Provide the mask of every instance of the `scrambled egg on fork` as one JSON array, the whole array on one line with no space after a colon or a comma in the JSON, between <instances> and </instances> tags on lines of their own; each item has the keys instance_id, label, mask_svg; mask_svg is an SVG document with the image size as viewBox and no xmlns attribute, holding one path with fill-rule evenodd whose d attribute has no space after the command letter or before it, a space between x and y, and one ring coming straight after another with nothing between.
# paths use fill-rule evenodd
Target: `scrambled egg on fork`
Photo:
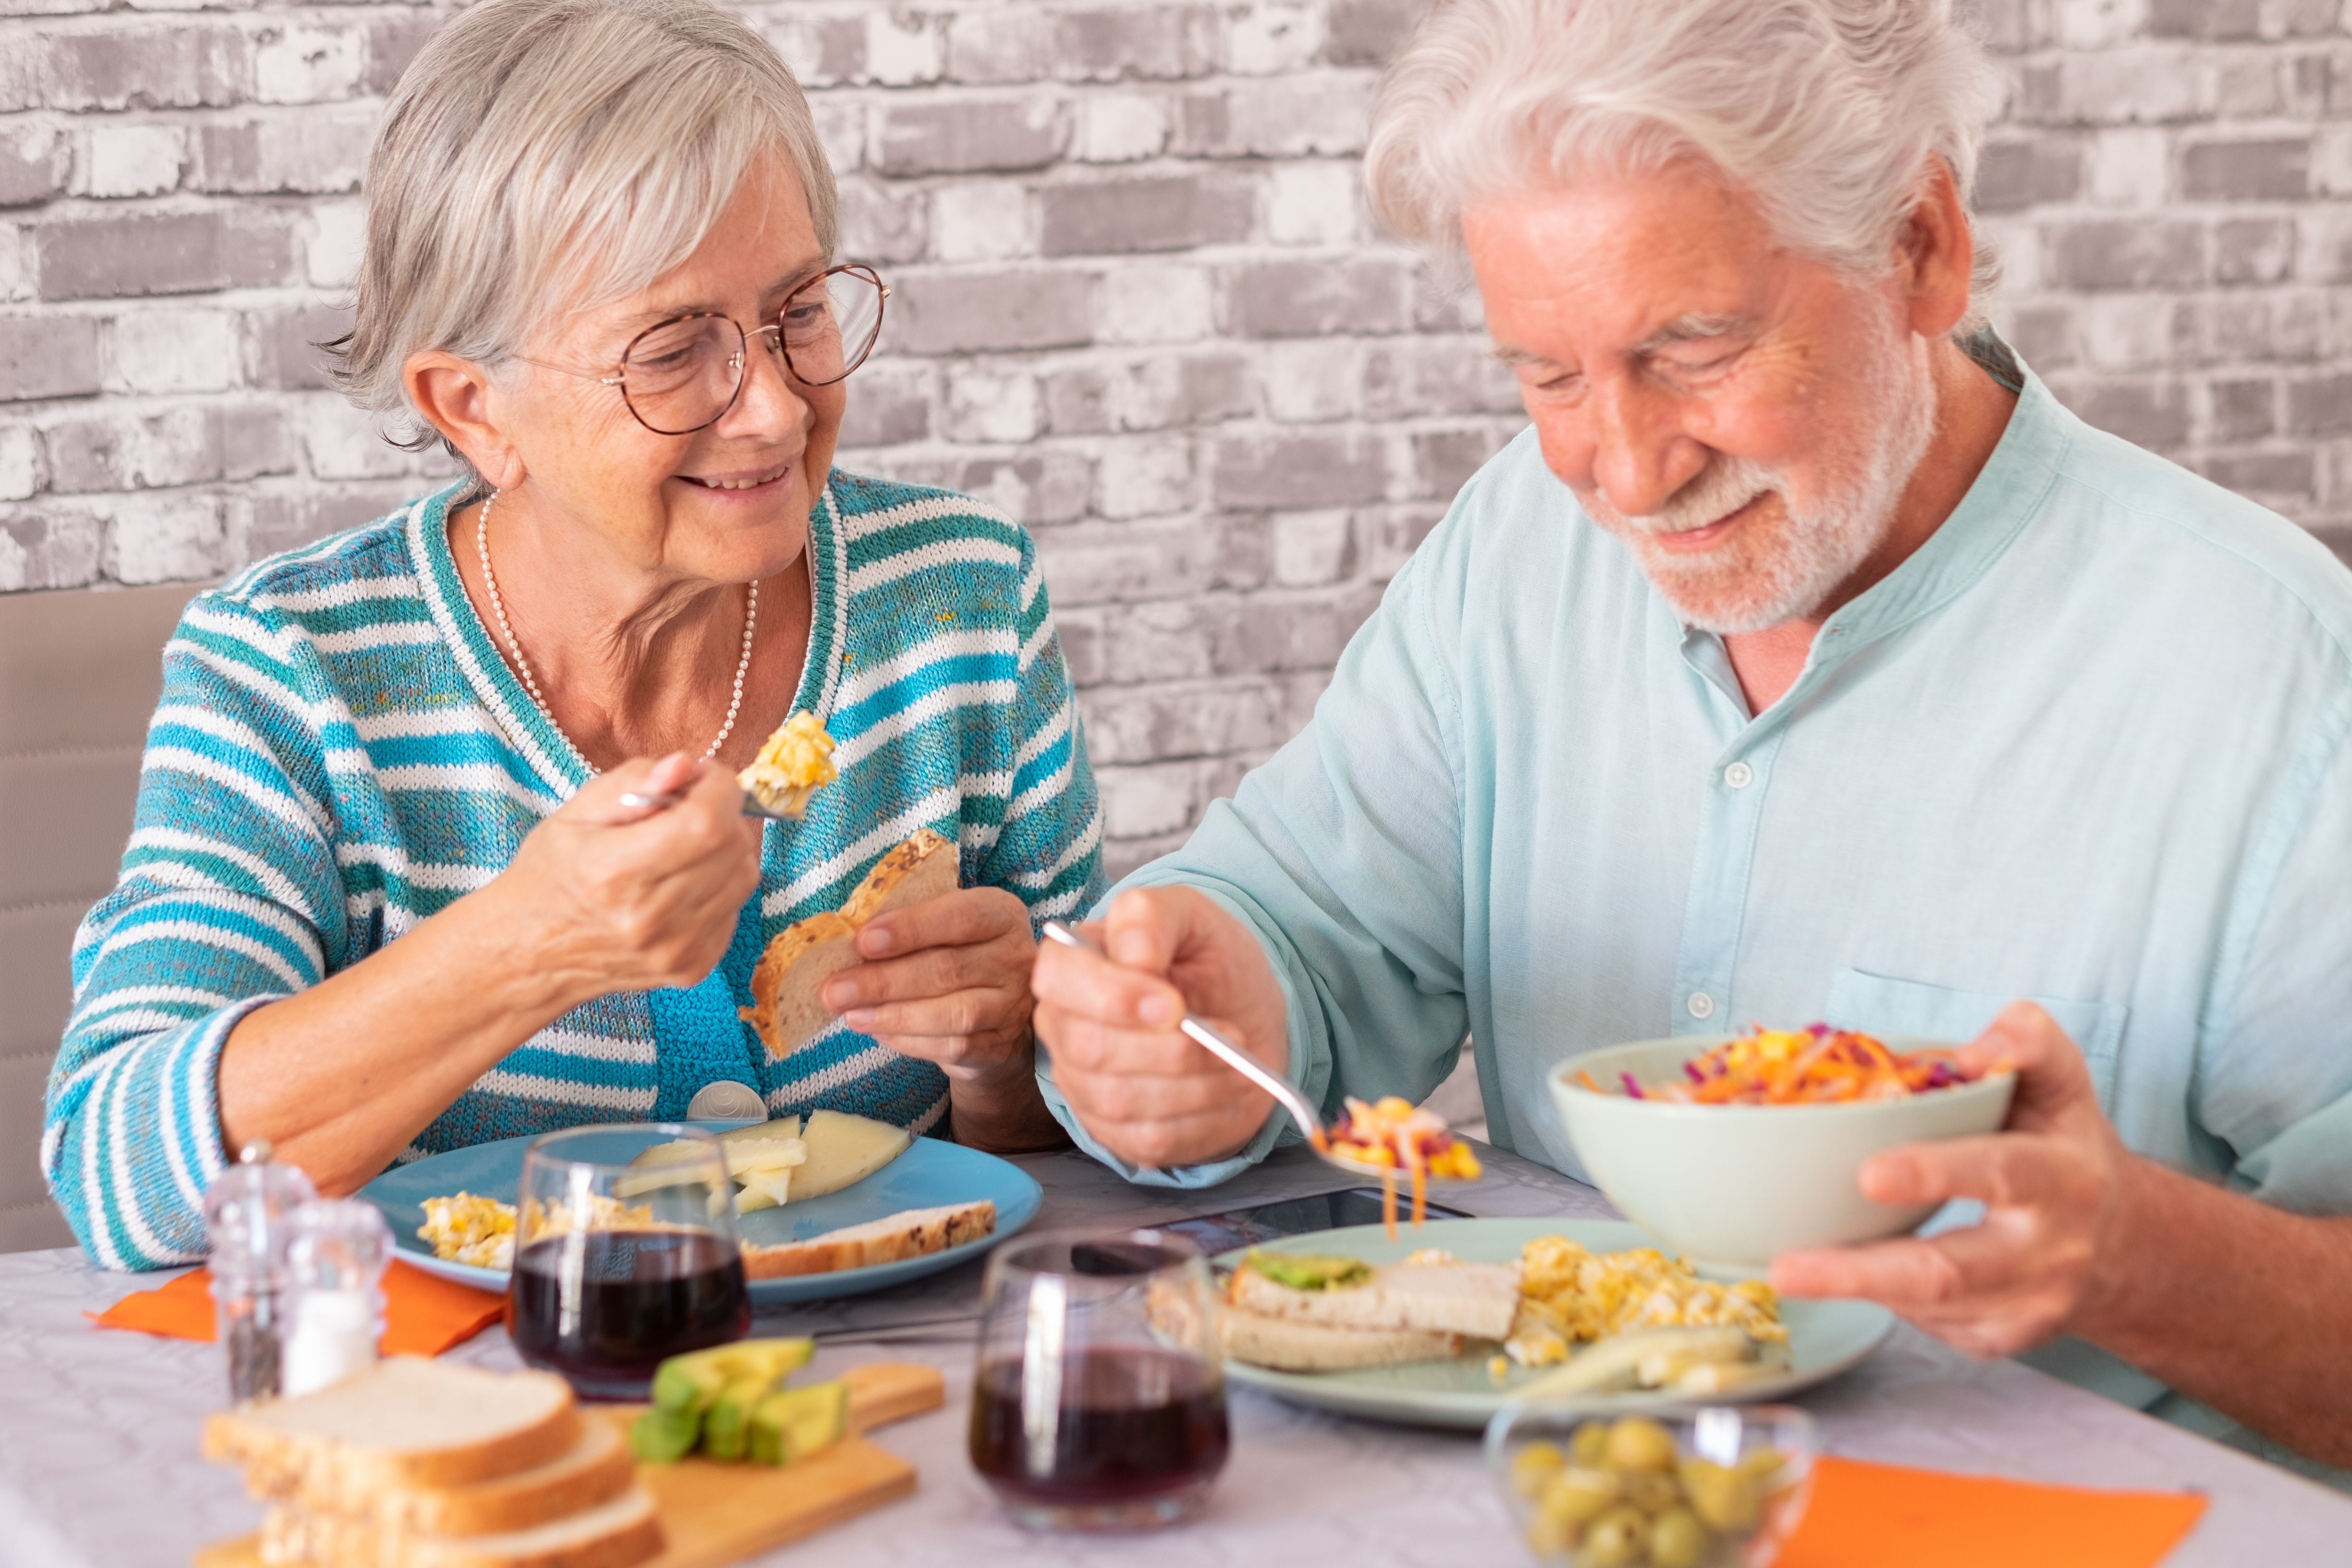
<instances>
[{"instance_id":1,"label":"scrambled egg on fork","mask_svg":"<svg viewBox=\"0 0 2352 1568\"><path fill-rule=\"evenodd\" d=\"M1764 1343L1785 1343L1789 1331L1779 1317L1777 1295L1765 1281L1751 1279L1726 1284L1699 1278L1686 1263L1649 1247L1598 1256L1563 1237L1545 1237L1528 1242L1522 1250L1521 1300L1505 1350L1515 1362L1532 1368L1565 1362L1572 1346L1633 1329L1664 1327L1732 1327Z\"/></svg>"},{"instance_id":2,"label":"scrambled egg on fork","mask_svg":"<svg viewBox=\"0 0 2352 1568\"><path fill-rule=\"evenodd\" d=\"M796 818L802 815L814 791L838 776L831 757L836 744L814 714L804 710L793 713L761 746L754 760L739 773L739 784L765 809Z\"/></svg>"}]
</instances>

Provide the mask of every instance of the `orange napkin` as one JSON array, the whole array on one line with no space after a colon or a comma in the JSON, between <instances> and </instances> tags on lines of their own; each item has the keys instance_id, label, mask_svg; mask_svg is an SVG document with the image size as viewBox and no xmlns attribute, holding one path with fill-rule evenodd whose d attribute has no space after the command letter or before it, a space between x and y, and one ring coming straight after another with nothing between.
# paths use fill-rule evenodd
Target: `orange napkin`
<instances>
[{"instance_id":1,"label":"orange napkin","mask_svg":"<svg viewBox=\"0 0 2352 1568\"><path fill-rule=\"evenodd\" d=\"M446 1280L394 1258L384 1274L385 1329L379 1344L382 1353L436 1355L466 1341L502 1317L505 1296ZM215 1317L206 1270L198 1268L158 1289L128 1295L103 1313L85 1313L100 1327L126 1329L206 1342L215 1340Z\"/></svg>"},{"instance_id":2,"label":"orange napkin","mask_svg":"<svg viewBox=\"0 0 2352 1568\"><path fill-rule=\"evenodd\" d=\"M2208 1500L2194 1493L2115 1491L2049 1486L1990 1478L1941 1473L1834 1458L1817 1460L1811 1500L1775 1568L2151 1568L2168 1554L2203 1513Z\"/></svg>"}]
</instances>

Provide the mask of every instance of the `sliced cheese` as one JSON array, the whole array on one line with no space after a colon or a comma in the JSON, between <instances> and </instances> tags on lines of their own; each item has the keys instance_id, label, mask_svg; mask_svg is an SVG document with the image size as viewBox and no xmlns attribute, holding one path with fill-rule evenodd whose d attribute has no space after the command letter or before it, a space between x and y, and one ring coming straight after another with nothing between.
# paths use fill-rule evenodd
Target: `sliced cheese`
<instances>
[{"instance_id":1,"label":"sliced cheese","mask_svg":"<svg viewBox=\"0 0 2352 1568\"><path fill-rule=\"evenodd\" d=\"M791 1194L796 1202L840 1190L880 1170L909 1147L913 1138L905 1129L866 1118L827 1110L811 1112L801 1139L807 1152L806 1161L792 1172Z\"/></svg>"}]
</instances>

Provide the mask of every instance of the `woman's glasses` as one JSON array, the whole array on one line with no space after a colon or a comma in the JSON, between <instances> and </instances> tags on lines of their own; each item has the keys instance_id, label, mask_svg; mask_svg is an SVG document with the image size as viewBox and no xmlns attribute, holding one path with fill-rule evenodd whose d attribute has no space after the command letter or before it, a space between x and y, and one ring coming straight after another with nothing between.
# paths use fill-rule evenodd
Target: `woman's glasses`
<instances>
[{"instance_id":1,"label":"woman's glasses","mask_svg":"<svg viewBox=\"0 0 2352 1568\"><path fill-rule=\"evenodd\" d=\"M793 379L808 387L841 382L866 359L877 339L888 290L872 268L853 263L830 269L792 295L772 322L748 333L722 312L695 312L663 321L635 336L625 350L620 374L596 378L618 388L636 420L656 434L688 434L718 421L740 395L749 363L751 340L771 338Z\"/></svg>"}]
</instances>

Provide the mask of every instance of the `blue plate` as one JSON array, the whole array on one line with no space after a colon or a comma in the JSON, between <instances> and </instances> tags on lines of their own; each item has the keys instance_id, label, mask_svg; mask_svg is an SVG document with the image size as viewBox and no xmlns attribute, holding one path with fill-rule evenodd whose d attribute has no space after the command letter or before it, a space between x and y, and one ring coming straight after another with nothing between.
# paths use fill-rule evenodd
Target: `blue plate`
<instances>
[{"instance_id":1,"label":"blue plate","mask_svg":"<svg viewBox=\"0 0 2352 1568\"><path fill-rule=\"evenodd\" d=\"M934 1138L919 1136L905 1152L872 1175L830 1194L738 1216L742 1240L760 1246L793 1241L908 1210L993 1200L997 1222L992 1235L940 1252L897 1262L817 1275L752 1280L749 1290L754 1305L779 1305L866 1293L948 1268L983 1252L1032 1222L1042 1204L1042 1189L1024 1171L998 1157ZM415 1234L424 1222L422 1200L464 1192L515 1202L524 1151L531 1140L526 1135L455 1150L387 1171L357 1194L377 1205L392 1227L402 1258L433 1274L484 1289L505 1290L509 1271L440 1260Z\"/></svg>"}]
</instances>

